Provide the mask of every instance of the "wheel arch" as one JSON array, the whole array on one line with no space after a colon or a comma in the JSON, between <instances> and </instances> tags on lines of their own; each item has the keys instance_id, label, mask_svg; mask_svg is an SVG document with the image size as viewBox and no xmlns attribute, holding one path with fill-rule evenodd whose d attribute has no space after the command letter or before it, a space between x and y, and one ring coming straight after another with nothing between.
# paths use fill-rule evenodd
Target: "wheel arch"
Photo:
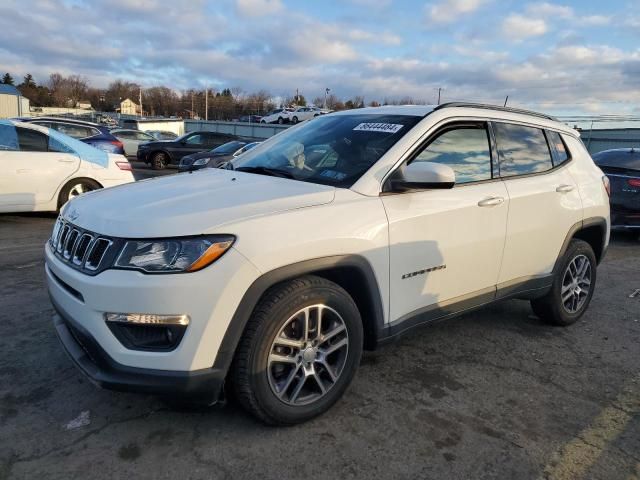
<instances>
[{"instance_id":1,"label":"wheel arch","mask_svg":"<svg viewBox=\"0 0 640 480\"><path fill-rule=\"evenodd\" d=\"M384 315L380 290L372 266L364 257L357 255L345 255L313 259L289 265L267 272L254 281L245 293L228 327L220 346L213 367L227 372L248 321L259 301L269 289L283 282L305 275L315 275L334 282L346 290L353 299L361 314L364 333L364 348L370 350L375 349L384 327Z\"/></svg>"},{"instance_id":2,"label":"wheel arch","mask_svg":"<svg viewBox=\"0 0 640 480\"><path fill-rule=\"evenodd\" d=\"M590 217L578 222L572 226L567 235L560 251L554 267L554 273L558 266L572 239L579 239L588 243L593 249L598 265L604 257L606 252L607 226L607 220L603 217Z\"/></svg>"},{"instance_id":3,"label":"wheel arch","mask_svg":"<svg viewBox=\"0 0 640 480\"><path fill-rule=\"evenodd\" d=\"M84 180L92 182L97 184L101 190L104 187L101 182L95 178L91 177L83 176L77 176L79 177L74 177L66 179L59 187L56 192L54 197L55 199L57 208L59 209L61 208L60 201L61 200L60 196L65 188L71 184L75 182Z\"/></svg>"}]
</instances>

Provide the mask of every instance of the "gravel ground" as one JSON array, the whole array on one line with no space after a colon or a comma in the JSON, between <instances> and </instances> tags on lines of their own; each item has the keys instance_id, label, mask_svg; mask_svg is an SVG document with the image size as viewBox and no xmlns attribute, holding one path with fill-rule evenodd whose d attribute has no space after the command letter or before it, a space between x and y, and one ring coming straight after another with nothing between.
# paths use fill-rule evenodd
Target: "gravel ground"
<instances>
[{"instance_id":1,"label":"gravel ground","mask_svg":"<svg viewBox=\"0 0 640 480\"><path fill-rule=\"evenodd\" d=\"M640 242L628 236L616 236L599 271L598 286L590 308L581 321L568 329L543 325L532 313L527 302L514 300L418 330L391 345L365 355L355 381L343 399L329 413L307 424L288 428L270 428L256 422L233 403L203 411L173 411L152 397L99 390L87 381L67 357L55 337L44 279L42 247L52 229L54 215L0 215L0 478L48 478L241 478L282 479L306 477L317 479L353 478L514 479L543 478L640 479L640 296L629 298L640 285Z\"/></svg>"}]
</instances>

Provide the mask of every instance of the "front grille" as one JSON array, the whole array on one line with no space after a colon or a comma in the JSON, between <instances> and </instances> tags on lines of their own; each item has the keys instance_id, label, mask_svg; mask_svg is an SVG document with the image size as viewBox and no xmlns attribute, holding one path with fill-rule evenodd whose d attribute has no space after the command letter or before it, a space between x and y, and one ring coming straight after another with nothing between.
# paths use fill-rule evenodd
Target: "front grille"
<instances>
[{"instance_id":1,"label":"front grille","mask_svg":"<svg viewBox=\"0 0 640 480\"><path fill-rule=\"evenodd\" d=\"M87 274L92 275L99 273L111 265L117 252L117 240L82 229L59 217L54 227L53 233L50 239L50 244L55 256L73 268Z\"/></svg>"}]
</instances>

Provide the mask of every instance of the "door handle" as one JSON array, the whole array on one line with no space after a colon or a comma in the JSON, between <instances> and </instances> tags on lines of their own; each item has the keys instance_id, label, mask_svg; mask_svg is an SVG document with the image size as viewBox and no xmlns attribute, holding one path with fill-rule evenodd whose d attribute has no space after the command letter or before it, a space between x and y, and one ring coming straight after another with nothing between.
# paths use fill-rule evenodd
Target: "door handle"
<instances>
[{"instance_id":1,"label":"door handle","mask_svg":"<svg viewBox=\"0 0 640 480\"><path fill-rule=\"evenodd\" d=\"M574 190L575 186L566 184L562 184L564 185L561 185L556 188L556 192L561 193L568 193Z\"/></svg>"},{"instance_id":2,"label":"door handle","mask_svg":"<svg viewBox=\"0 0 640 480\"><path fill-rule=\"evenodd\" d=\"M56 160L60 163L71 163L75 162L75 159L61 159L63 158Z\"/></svg>"},{"instance_id":3,"label":"door handle","mask_svg":"<svg viewBox=\"0 0 640 480\"><path fill-rule=\"evenodd\" d=\"M501 197L488 197L478 202L478 206L483 207L490 207L499 205L503 203L505 198Z\"/></svg>"}]
</instances>

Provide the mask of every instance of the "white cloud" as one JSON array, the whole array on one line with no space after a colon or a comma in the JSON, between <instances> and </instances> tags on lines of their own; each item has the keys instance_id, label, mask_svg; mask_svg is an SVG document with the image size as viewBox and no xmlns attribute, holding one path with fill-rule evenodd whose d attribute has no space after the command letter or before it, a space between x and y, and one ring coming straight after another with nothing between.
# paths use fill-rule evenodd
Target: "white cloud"
<instances>
[{"instance_id":1,"label":"white cloud","mask_svg":"<svg viewBox=\"0 0 640 480\"><path fill-rule=\"evenodd\" d=\"M562 5L554 4L547 2L543 2L541 3L536 3L528 4L525 10L526 10L527 14L531 16L549 18L568 18L574 16L574 10L570 7Z\"/></svg>"},{"instance_id":2,"label":"white cloud","mask_svg":"<svg viewBox=\"0 0 640 480\"><path fill-rule=\"evenodd\" d=\"M270 15L274 14L282 10L283 6L281 0L237 0L237 8L240 14L249 17L256 17Z\"/></svg>"},{"instance_id":3,"label":"white cloud","mask_svg":"<svg viewBox=\"0 0 640 480\"><path fill-rule=\"evenodd\" d=\"M428 19L435 23L450 23L462 16L473 12L487 2L487 0L448 0L426 6L426 10Z\"/></svg>"},{"instance_id":4,"label":"white cloud","mask_svg":"<svg viewBox=\"0 0 640 480\"><path fill-rule=\"evenodd\" d=\"M502 29L505 35L510 39L516 41L521 41L528 38L544 35L548 30L546 22L541 19L531 18L518 14L511 14L503 21Z\"/></svg>"},{"instance_id":5,"label":"white cloud","mask_svg":"<svg viewBox=\"0 0 640 480\"><path fill-rule=\"evenodd\" d=\"M612 16L598 15L591 15L587 16L581 17L578 20L579 25L584 26L604 26L610 24L612 20Z\"/></svg>"}]
</instances>

